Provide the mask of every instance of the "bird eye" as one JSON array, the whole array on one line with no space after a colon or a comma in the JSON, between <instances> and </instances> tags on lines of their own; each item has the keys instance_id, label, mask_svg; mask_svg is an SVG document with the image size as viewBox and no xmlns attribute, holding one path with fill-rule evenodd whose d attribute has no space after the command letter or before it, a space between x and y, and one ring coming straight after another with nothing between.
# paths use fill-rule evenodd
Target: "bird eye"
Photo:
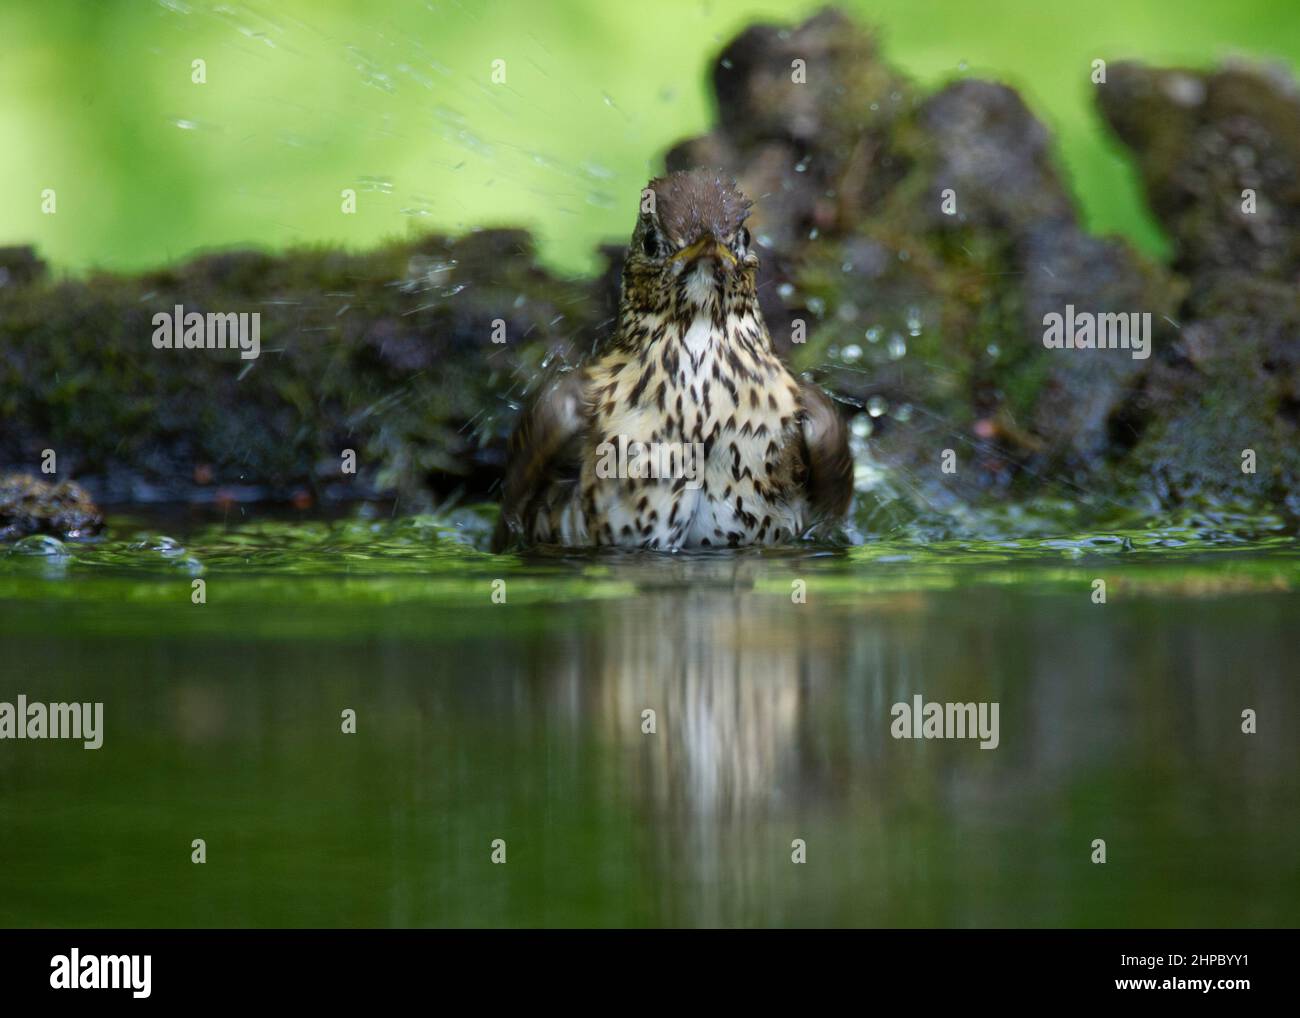
<instances>
[{"instance_id":1,"label":"bird eye","mask_svg":"<svg viewBox=\"0 0 1300 1018\"><path fill-rule=\"evenodd\" d=\"M742 227L739 233L739 244L742 251L748 250L751 242L751 237L750 232L747 227Z\"/></svg>"},{"instance_id":2,"label":"bird eye","mask_svg":"<svg viewBox=\"0 0 1300 1018\"><path fill-rule=\"evenodd\" d=\"M659 244L657 238L652 230L647 230L643 236L643 250L647 256L653 258L657 256L659 252Z\"/></svg>"}]
</instances>

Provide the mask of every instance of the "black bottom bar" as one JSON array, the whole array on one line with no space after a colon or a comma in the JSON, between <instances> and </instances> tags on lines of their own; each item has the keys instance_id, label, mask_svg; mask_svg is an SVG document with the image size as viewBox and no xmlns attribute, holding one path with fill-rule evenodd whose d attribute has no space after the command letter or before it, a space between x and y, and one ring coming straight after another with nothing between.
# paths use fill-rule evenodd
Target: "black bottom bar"
<instances>
[{"instance_id":1,"label":"black bottom bar","mask_svg":"<svg viewBox=\"0 0 1300 1018\"><path fill-rule=\"evenodd\" d=\"M725 993L730 1003L791 993L811 1004L829 992L850 992L856 1000L977 1003L1113 1000L1207 1002L1218 1008L1294 998L1294 965L1287 962L1294 936L1276 931L70 931L0 931L0 984L5 1002L90 1007L119 1002L133 1006L267 1002L367 1003L422 994L446 1004L466 993L488 1005L515 996L533 1001L678 999L689 985Z\"/></svg>"}]
</instances>

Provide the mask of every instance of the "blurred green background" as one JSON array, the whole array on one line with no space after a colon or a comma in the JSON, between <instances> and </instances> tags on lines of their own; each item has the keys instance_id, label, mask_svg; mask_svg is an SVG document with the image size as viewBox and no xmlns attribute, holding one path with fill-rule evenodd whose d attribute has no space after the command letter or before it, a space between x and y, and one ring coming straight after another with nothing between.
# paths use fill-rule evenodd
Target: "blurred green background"
<instances>
[{"instance_id":1,"label":"blurred green background","mask_svg":"<svg viewBox=\"0 0 1300 1018\"><path fill-rule=\"evenodd\" d=\"M822 5L784 0L661 0L652 4L581 0L462 3L407 0L294 0L249 4L202 0L0 0L0 243L32 243L61 270L154 267L204 248L252 244L273 248L312 242L366 247L414 229L461 231L477 225L520 224L537 230L546 263L569 272L591 269L594 244L629 232L635 195L672 142L705 129L713 116L705 75L711 57L738 29L758 19L792 22ZM998 0L967 4L929 0L848 0L842 6L882 29L888 60L930 88L960 74L996 78L1015 84L1058 135L1062 157L1094 231L1126 233L1151 252L1162 253L1162 239L1142 206L1132 171L1110 142L1091 106L1090 62L1097 57L1203 66L1240 53L1300 66L1300 5L1291 0L1150 2L1100 0L1084 5ZM358 191L357 214L342 215L340 191ZM57 214L41 213L41 192L57 192ZM505 60L506 84L491 83L492 60ZM191 82L193 60L206 61L206 85Z\"/></svg>"}]
</instances>

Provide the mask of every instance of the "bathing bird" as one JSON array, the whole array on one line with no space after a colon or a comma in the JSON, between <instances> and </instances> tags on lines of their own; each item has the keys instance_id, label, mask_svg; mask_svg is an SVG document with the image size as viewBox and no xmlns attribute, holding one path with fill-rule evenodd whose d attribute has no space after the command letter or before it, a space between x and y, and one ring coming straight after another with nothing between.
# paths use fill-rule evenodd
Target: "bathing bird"
<instances>
[{"instance_id":1,"label":"bathing bird","mask_svg":"<svg viewBox=\"0 0 1300 1018\"><path fill-rule=\"evenodd\" d=\"M759 307L756 279L759 261L747 223L752 205L727 175L699 168L655 178L642 192L639 212L623 266L617 324L586 363L549 380L522 416L509 442L501 511L492 547L499 551L516 545L607 546L665 551L783 544L834 526L845 516L851 498L853 467L845 425L830 397L815 384L795 378L776 353Z\"/></svg>"}]
</instances>

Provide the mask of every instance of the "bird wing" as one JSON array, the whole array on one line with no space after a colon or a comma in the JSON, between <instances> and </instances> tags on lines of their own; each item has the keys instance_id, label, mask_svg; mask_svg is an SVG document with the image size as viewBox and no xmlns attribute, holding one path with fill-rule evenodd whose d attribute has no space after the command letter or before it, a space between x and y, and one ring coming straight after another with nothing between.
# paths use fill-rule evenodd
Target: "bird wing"
<instances>
[{"instance_id":1,"label":"bird wing","mask_svg":"<svg viewBox=\"0 0 1300 1018\"><path fill-rule=\"evenodd\" d=\"M804 463L806 470L805 482L809 501L811 523L838 522L847 513L853 490L853 462L849 447L848 429L830 397L816 384L802 381L799 386L801 407L803 412L802 428Z\"/></svg>"},{"instance_id":2,"label":"bird wing","mask_svg":"<svg viewBox=\"0 0 1300 1018\"><path fill-rule=\"evenodd\" d=\"M570 371L546 385L522 416L509 441L507 465L503 482L502 506L492 544L493 552L501 552L526 529L529 508L547 483L563 472L561 462L586 424L586 410L582 371Z\"/></svg>"}]
</instances>

